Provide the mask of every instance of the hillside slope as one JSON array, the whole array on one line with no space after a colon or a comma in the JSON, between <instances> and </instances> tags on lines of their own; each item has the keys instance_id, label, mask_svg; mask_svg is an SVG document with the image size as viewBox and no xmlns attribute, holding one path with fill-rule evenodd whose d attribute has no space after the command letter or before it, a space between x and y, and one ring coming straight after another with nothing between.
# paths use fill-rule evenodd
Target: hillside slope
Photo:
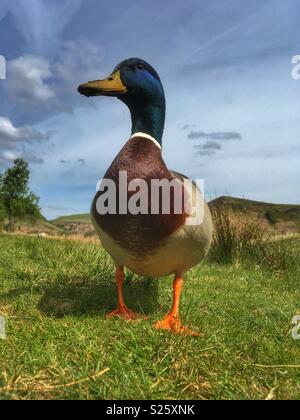
<instances>
[{"instance_id":1,"label":"hillside slope","mask_svg":"<svg viewBox=\"0 0 300 420\"><path fill-rule=\"evenodd\" d=\"M294 233L300 233L300 205L276 204L244 199L234 197L222 196L210 202L208 206L215 207L221 206L230 207L233 211L246 213L256 218L268 228L279 232ZM89 214L79 214L77 215L73 215L61 217L50 222L54 225L73 234L84 234L92 236L94 231Z\"/></svg>"},{"instance_id":2,"label":"hillside slope","mask_svg":"<svg viewBox=\"0 0 300 420\"><path fill-rule=\"evenodd\" d=\"M277 231L286 232L286 233L295 232L300 233L300 205L276 204L262 202L238 198L232 197L220 197L210 202L209 205L215 207L222 206L229 207L234 211L246 213L255 217L267 227L273 228Z\"/></svg>"},{"instance_id":3,"label":"hillside slope","mask_svg":"<svg viewBox=\"0 0 300 420\"><path fill-rule=\"evenodd\" d=\"M64 234L64 230L54 225L48 221L41 215L41 216L35 219L30 218L20 219L14 221L14 233L23 235L37 235L43 233L49 236L60 236ZM5 231L5 226L9 223L5 220L2 227Z\"/></svg>"},{"instance_id":4,"label":"hillside slope","mask_svg":"<svg viewBox=\"0 0 300 420\"><path fill-rule=\"evenodd\" d=\"M96 237L96 235L89 214L76 214L78 215L63 216L51 221L51 224L62 230L70 235L77 235L82 236L86 238L92 237Z\"/></svg>"},{"instance_id":5,"label":"hillside slope","mask_svg":"<svg viewBox=\"0 0 300 420\"><path fill-rule=\"evenodd\" d=\"M300 205L275 204L225 196L215 199L209 203L209 207L216 207L223 206L231 208L233 211L246 213L256 218L259 223L263 223L265 227L272 231L290 233L300 233ZM20 221L16 223L16 232L34 234L43 232L51 236L56 236L73 235L88 238L97 238L89 214L74 214L76 215L63 216L49 222L41 216L36 222L29 221Z\"/></svg>"}]
</instances>

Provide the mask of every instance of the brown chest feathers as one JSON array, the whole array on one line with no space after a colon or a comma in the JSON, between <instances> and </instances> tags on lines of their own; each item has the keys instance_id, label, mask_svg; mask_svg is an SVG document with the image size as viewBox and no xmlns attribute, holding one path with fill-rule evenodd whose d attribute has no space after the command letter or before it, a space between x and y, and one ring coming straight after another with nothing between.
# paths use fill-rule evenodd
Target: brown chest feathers
<instances>
[{"instance_id":1,"label":"brown chest feathers","mask_svg":"<svg viewBox=\"0 0 300 420\"><path fill-rule=\"evenodd\" d=\"M92 213L95 223L108 235L123 248L136 255L140 255L147 254L159 247L169 236L180 228L185 222L187 216L183 210L178 214L178 209L176 209L175 200L178 200L178 194L180 194L180 201L183 201L184 193L182 184L179 188L170 188L169 193L169 198L170 204L168 214L165 214L163 203L161 190L155 197L155 203L153 203L153 192L151 195L151 180L159 180L175 181L174 177L167 168L162 158L160 149L152 142L144 138L136 138L129 141L120 152L106 173L104 179L113 180L116 188L116 214L100 214L97 210L97 201L104 192L100 191L97 193L92 206ZM120 202L121 198L120 194L119 177L121 171L127 173L127 187L133 181L137 179L146 181L147 187L147 201L148 209L147 214L120 214ZM127 204L139 189L138 187L135 191L128 191L127 196ZM151 214L151 210L153 206L157 209L156 214Z\"/></svg>"}]
</instances>

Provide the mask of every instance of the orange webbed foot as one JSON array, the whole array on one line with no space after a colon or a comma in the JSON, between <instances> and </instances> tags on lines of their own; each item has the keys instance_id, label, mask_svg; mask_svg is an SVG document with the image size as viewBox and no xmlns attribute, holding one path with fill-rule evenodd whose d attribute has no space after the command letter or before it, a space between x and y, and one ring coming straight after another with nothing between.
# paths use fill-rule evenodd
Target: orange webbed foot
<instances>
[{"instance_id":1,"label":"orange webbed foot","mask_svg":"<svg viewBox=\"0 0 300 420\"><path fill-rule=\"evenodd\" d=\"M111 312L106 315L108 319L114 318L118 318L128 320L135 320L143 317L142 316L142 315L130 310L127 306L123 305L125 306L121 306L115 310Z\"/></svg>"},{"instance_id":2,"label":"orange webbed foot","mask_svg":"<svg viewBox=\"0 0 300 420\"><path fill-rule=\"evenodd\" d=\"M203 335L186 327L182 325L182 324L179 318L169 315L164 319L159 321L155 324L155 329L167 330L177 334L181 334L186 336L190 336L199 337Z\"/></svg>"}]
</instances>

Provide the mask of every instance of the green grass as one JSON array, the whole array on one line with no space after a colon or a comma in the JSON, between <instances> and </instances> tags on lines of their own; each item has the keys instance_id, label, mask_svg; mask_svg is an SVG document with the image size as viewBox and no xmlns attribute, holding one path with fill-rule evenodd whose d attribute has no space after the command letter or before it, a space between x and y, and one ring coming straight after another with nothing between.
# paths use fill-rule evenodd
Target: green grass
<instances>
[{"instance_id":1,"label":"green grass","mask_svg":"<svg viewBox=\"0 0 300 420\"><path fill-rule=\"evenodd\" d=\"M299 293L300 279L298 270L279 276L255 264L247 267L215 264L208 261L188 273L181 308L183 322L204 333L203 337L182 337L152 329L153 323L168 311L171 299L171 278L156 280L140 279L127 273L125 295L129 308L145 312L149 319L136 322L127 322L105 319L105 313L115 307L116 297L112 264L106 254L100 247L78 243L7 236L0 236L0 312L7 318L7 341L0 341L0 399L94 399L264 399L269 398L300 399L300 341L294 341L291 336L291 320L300 308ZM293 239L293 249L300 245ZM105 368L110 370L97 377Z\"/></svg>"}]
</instances>

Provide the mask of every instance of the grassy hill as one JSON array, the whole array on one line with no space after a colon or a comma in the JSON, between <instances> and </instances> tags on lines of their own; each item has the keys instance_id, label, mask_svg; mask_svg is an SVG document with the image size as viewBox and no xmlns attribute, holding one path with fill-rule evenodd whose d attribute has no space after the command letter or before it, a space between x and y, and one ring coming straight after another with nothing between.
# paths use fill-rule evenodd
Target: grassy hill
<instances>
[{"instance_id":1,"label":"grassy hill","mask_svg":"<svg viewBox=\"0 0 300 420\"><path fill-rule=\"evenodd\" d=\"M232 197L223 196L212 201L208 204L213 207L223 206L230 207L233 211L246 213L254 217L268 229L275 232L296 233L300 233L300 205L276 204L262 202ZM17 232L22 233L34 233L44 232L49 235L53 236L70 235L74 235L87 238L96 237L89 214L75 214L64 216L48 221L42 216L34 222L30 220L17 222Z\"/></svg>"},{"instance_id":2,"label":"grassy hill","mask_svg":"<svg viewBox=\"0 0 300 420\"><path fill-rule=\"evenodd\" d=\"M300 205L276 204L262 202L238 198L232 197L220 197L210 202L210 206L216 207L221 206L229 207L234 211L236 211L249 214L256 218L267 227L271 227L278 231L287 232L295 232L300 233Z\"/></svg>"},{"instance_id":3,"label":"grassy hill","mask_svg":"<svg viewBox=\"0 0 300 420\"><path fill-rule=\"evenodd\" d=\"M96 237L95 231L90 218L90 214L74 214L76 215L63 216L51 221L51 224L58 228L63 230L66 234L80 236L86 238Z\"/></svg>"},{"instance_id":4,"label":"grassy hill","mask_svg":"<svg viewBox=\"0 0 300 420\"><path fill-rule=\"evenodd\" d=\"M55 225L48 221L40 214L39 216L34 218L30 217L26 217L21 219L14 220L14 230L16 234L24 234L33 235L43 233L47 234L49 236L59 236L63 234L64 230ZM3 230L9 221L5 220L2 226ZM0 231L1 234L1 228Z\"/></svg>"},{"instance_id":5,"label":"grassy hill","mask_svg":"<svg viewBox=\"0 0 300 420\"><path fill-rule=\"evenodd\" d=\"M91 223L90 215L88 214L74 214L76 215L62 216L60 217L51 221L54 225L64 224L67 223Z\"/></svg>"},{"instance_id":6,"label":"grassy hill","mask_svg":"<svg viewBox=\"0 0 300 420\"><path fill-rule=\"evenodd\" d=\"M94 235L94 230L88 215L75 215L59 218L53 221L49 221L41 215L35 218L30 217L14 220L14 233L22 235L37 235L42 233L53 237L70 236L89 237ZM7 220L4 221L1 227L0 225L0 230L6 231Z\"/></svg>"},{"instance_id":7,"label":"grassy hill","mask_svg":"<svg viewBox=\"0 0 300 420\"><path fill-rule=\"evenodd\" d=\"M275 204L244 199L225 196L224 197L220 197L210 202L209 205L213 207L223 206L230 207L233 211L246 213L255 217L260 221L279 231L294 232L300 233L300 205L279 204ZM72 215L60 217L50 222L51 223L62 228L70 227L70 225L83 224L91 224L90 214L79 214L77 215Z\"/></svg>"}]
</instances>

